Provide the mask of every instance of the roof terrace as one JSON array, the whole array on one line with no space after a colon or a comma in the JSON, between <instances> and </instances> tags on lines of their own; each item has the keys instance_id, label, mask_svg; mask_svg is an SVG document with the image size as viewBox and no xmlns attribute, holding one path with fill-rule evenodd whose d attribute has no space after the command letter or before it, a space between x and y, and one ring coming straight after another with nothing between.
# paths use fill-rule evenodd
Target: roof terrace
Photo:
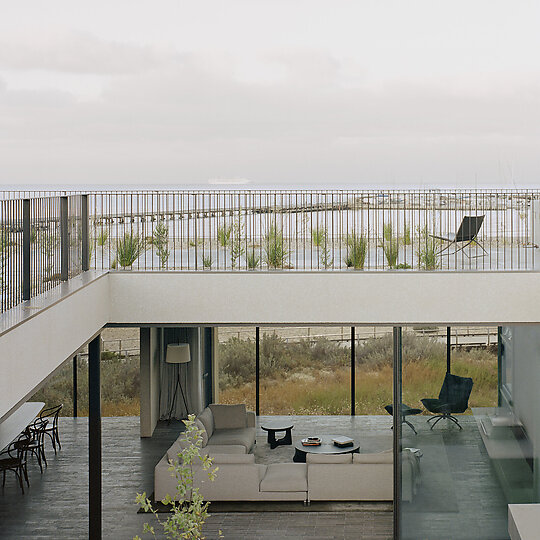
<instances>
[{"instance_id":1,"label":"roof terrace","mask_svg":"<svg viewBox=\"0 0 540 540\"><path fill-rule=\"evenodd\" d=\"M391 270L428 271L520 271L536 269L536 250L540 242L540 191L431 191L305 191L196 191L171 191L33 192L4 192L0 205L1 311L6 311L24 300L44 292L87 269L107 270L264 272L275 271L343 272L347 271L384 272Z\"/></svg>"}]
</instances>

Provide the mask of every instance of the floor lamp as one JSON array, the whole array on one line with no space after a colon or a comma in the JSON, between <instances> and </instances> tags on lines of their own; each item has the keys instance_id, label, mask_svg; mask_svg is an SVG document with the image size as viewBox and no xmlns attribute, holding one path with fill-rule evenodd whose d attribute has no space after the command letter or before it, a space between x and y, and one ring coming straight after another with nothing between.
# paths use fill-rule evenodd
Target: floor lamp
<instances>
[{"instance_id":1,"label":"floor lamp","mask_svg":"<svg viewBox=\"0 0 540 540\"><path fill-rule=\"evenodd\" d=\"M175 407L178 388L179 386L182 395L187 414L189 413L186 398L180 380L180 365L189 363L191 359L189 343L180 343L178 344L168 344L166 352L166 363L173 364L179 364L177 374L177 379L174 393L168 420L170 421Z\"/></svg>"}]
</instances>

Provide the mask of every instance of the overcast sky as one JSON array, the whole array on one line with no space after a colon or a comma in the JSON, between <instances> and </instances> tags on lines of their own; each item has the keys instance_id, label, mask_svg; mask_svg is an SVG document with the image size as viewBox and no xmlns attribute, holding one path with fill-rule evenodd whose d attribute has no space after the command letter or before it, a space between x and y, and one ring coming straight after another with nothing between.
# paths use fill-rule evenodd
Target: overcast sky
<instances>
[{"instance_id":1,"label":"overcast sky","mask_svg":"<svg viewBox=\"0 0 540 540\"><path fill-rule=\"evenodd\" d=\"M0 0L0 184L135 184L214 185L232 179L247 187L296 185L361 186L523 186L540 184L540 1L472 0L319 1L278 0L152 1Z\"/></svg>"}]
</instances>

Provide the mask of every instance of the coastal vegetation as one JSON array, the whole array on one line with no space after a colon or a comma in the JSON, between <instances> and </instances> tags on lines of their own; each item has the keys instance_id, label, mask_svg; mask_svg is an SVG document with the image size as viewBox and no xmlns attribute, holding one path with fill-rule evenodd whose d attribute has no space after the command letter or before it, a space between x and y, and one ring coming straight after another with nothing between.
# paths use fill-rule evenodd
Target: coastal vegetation
<instances>
[{"instance_id":1,"label":"coastal vegetation","mask_svg":"<svg viewBox=\"0 0 540 540\"><path fill-rule=\"evenodd\" d=\"M350 348L323 337L288 342L279 334L262 332L260 344L260 370L261 414L306 414L311 415L350 414ZM370 338L356 345L356 414L386 414L383 407L392 401L392 334ZM437 396L446 371L446 351L445 344L411 330L403 333L403 401L412 406L420 406L421 398ZM223 403L245 402L250 410L255 408L255 339L241 339L235 336L219 344L219 400ZM104 416L139 415L139 356L127 357L108 351L102 355L102 410ZM496 346L452 351L452 373L473 378L474 386L470 401L471 406L497 406L497 361ZM52 404L64 403L63 415L70 416L72 412L72 365L69 361L50 382L33 396L33 400ZM78 401L79 415L86 416L88 411L87 362L79 358L78 367L79 376Z\"/></svg>"}]
</instances>

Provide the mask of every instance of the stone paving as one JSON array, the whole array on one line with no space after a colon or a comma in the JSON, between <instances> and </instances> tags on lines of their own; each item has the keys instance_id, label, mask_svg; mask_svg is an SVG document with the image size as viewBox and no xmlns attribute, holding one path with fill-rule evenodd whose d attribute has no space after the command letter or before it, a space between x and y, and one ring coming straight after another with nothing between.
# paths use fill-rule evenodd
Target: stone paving
<instances>
[{"instance_id":1,"label":"stone paving","mask_svg":"<svg viewBox=\"0 0 540 540\"><path fill-rule=\"evenodd\" d=\"M506 506L472 417L465 417L463 433L444 425L436 434L425 427L425 416L413 419L420 433L417 437L404 427L404 445L436 449L437 454L443 453L444 457L433 463L435 468L444 465L441 475L449 498L448 507L404 508L403 521L404 539L417 540L426 538L441 540L506 540ZM42 476L35 462L30 467L30 487L26 495L21 494L12 475L7 475L5 488L0 490L0 539L76 539L88 537L88 477L87 418L61 418L60 429L63 447L56 457L49 447L46 453L50 464ZM152 439L140 439L138 417L103 418L103 537L109 539L127 539L141 533L143 524L150 516L139 514L133 501L137 491L152 492L154 466L181 430L180 422L160 422ZM282 508L280 512L216 512L208 519L206 533L209 540L217 539L219 529L225 538L235 540L272 539L354 540L358 539L375 540L392 538L392 512L388 503L343 511L288 511ZM326 417L293 417L295 438L315 433L351 434L361 442L361 451L375 451L390 448L392 438L390 416ZM293 452L292 447L280 447L274 451L266 449L266 434L259 428L258 437L257 461L281 459L291 461ZM429 470L429 449L422 459L424 470Z\"/></svg>"}]
</instances>

